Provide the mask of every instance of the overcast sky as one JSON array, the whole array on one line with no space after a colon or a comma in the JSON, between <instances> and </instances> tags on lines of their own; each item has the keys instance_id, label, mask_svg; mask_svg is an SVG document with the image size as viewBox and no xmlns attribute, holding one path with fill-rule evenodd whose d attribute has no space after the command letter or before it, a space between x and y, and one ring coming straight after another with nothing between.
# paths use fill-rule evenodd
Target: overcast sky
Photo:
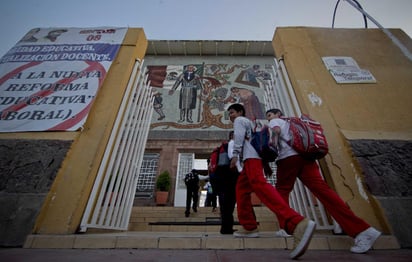
<instances>
[{"instance_id":1,"label":"overcast sky","mask_svg":"<svg viewBox=\"0 0 412 262\"><path fill-rule=\"evenodd\" d=\"M104 26L127 27L143 27L148 39L153 40L272 40L276 27L295 26L331 27L335 6L338 0L184 0L119 0L115 1L105 0L0 0L0 56L2 56L32 28L39 27L95 27ZM366 12L386 28L400 28L412 37L412 0L358 0ZM345 1L341 0L338 6L335 21L335 28L364 28L364 23L362 15ZM375 24L368 20L368 28L376 28Z\"/></svg>"}]
</instances>

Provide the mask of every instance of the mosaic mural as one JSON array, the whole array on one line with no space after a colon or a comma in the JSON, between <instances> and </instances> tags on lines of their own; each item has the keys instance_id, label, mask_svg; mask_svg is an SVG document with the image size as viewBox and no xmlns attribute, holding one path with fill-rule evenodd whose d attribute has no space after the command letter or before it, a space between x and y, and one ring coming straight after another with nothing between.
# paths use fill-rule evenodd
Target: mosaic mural
<instances>
[{"instance_id":1,"label":"mosaic mural","mask_svg":"<svg viewBox=\"0 0 412 262\"><path fill-rule=\"evenodd\" d=\"M151 125L152 130L206 129L215 130L233 128L227 113L228 106L234 103L240 103L244 105L246 110L246 116L251 119L264 119L264 109L263 98L265 85L270 85L272 78L271 73L271 65L220 64L211 64L199 63L201 64L179 65L147 66L147 82L154 90L155 99L153 104L154 110Z\"/></svg>"}]
</instances>

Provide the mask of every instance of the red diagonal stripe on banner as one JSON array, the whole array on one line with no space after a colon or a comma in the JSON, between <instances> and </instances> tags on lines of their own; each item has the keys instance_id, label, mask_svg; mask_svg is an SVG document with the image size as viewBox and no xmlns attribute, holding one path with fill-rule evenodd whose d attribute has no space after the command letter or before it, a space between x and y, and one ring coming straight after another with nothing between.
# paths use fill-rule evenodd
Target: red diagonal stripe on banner
<instances>
[{"instance_id":1,"label":"red diagonal stripe on banner","mask_svg":"<svg viewBox=\"0 0 412 262\"><path fill-rule=\"evenodd\" d=\"M67 120L61 123L60 123L53 127L48 129L48 131L53 131L66 130L77 124L80 121L87 115L91 107L91 103L92 105L91 101L86 107L77 114L70 119ZM92 102L94 100L93 98Z\"/></svg>"},{"instance_id":2,"label":"red diagonal stripe on banner","mask_svg":"<svg viewBox=\"0 0 412 262\"><path fill-rule=\"evenodd\" d=\"M79 73L85 72L89 72L95 70L99 70L102 72L102 76L99 80L99 87L101 86L102 82L105 77L106 73L106 71L103 66L99 63L97 62L85 61L89 66L84 70ZM28 104L23 101L18 104L9 107L3 110L3 114L1 117L3 118L4 113L5 114L9 111L17 111L27 106L27 105ZM38 97L42 98L47 96L50 95L56 91L50 90L43 90L29 96L29 98ZM62 79L56 82L56 84L67 84L79 78L77 77L70 77L72 78L68 78ZM82 118L78 119L77 115L78 116L87 114L87 110L86 113L81 113L85 110L83 109L81 112L71 119L64 122L63 123L70 121L73 125L73 121L77 122L81 120ZM29 67L27 65L32 64L30 63L25 66L25 68L21 69L20 70L21 71ZM14 70L16 75L16 73L18 70ZM87 105L86 108L89 108L89 105ZM55 127L51 128L54 129ZM35 65L30 65L33 66Z\"/></svg>"},{"instance_id":3,"label":"red diagonal stripe on banner","mask_svg":"<svg viewBox=\"0 0 412 262\"><path fill-rule=\"evenodd\" d=\"M80 121L87 115L95 98L93 98L87 106L77 114L70 119L67 120L53 127L48 129L49 131L66 130L77 124ZM99 88L101 87L102 83L105 78L106 72L103 66L102 66L98 63L92 63L89 68L94 69L101 70L102 74L102 76L99 80Z\"/></svg>"},{"instance_id":4,"label":"red diagonal stripe on banner","mask_svg":"<svg viewBox=\"0 0 412 262\"><path fill-rule=\"evenodd\" d=\"M11 78L15 75L28 68L31 67L35 66L41 63L42 62L31 62L29 63L28 63L15 69L8 73L0 79L0 85L2 84L6 81Z\"/></svg>"}]
</instances>

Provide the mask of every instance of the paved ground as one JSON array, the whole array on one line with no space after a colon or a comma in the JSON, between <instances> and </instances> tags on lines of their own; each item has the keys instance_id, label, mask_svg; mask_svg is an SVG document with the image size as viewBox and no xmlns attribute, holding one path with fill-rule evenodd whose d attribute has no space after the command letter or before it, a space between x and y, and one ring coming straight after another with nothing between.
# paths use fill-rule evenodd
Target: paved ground
<instances>
[{"instance_id":1,"label":"paved ground","mask_svg":"<svg viewBox=\"0 0 412 262\"><path fill-rule=\"evenodd\" d=\"M80 262L84 261L91 262L107 262L133 261L150 262L148 261L165 262L183 262L187 261L194 262L229 262L234 261L239 262L244 261L248 262L279 261L289 261L289 250L170 250L148 249L38 249L4 248L0 250L0 261L5 262L36 262L55 261L60 262L73 261ZM320 262L321 261L345 262L349 261L360 262L384 262L388 261L405 262L412 262L412 249L400 249L398 250L374 250L370 251L366 254L353 254L346 250L338 251L325 251L309 250L298 260L307 262L312 261Z\"/></svg>"}]
</instances>

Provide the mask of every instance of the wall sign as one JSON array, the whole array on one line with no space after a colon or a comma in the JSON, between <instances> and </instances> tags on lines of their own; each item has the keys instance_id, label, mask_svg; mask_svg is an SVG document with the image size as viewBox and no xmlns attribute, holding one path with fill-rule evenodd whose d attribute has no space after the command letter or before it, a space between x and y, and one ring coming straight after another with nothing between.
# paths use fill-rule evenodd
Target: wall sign
<instances>
[{"instance_id":1,"label":"wall sign","mask_svg":"<svg viewBox=\"0 0 412 262\"><path fill-rule=\"evenodd\" d=\"M334 78L336 82L340 84L351 83L376 83L376 80L370 71L363 69L359 68L359 67L355 60L351 57L346 57L336 56L338 57L332 56L334 57L322 57L323 62L328 70Z\"/></svg>"}]
</instances>

